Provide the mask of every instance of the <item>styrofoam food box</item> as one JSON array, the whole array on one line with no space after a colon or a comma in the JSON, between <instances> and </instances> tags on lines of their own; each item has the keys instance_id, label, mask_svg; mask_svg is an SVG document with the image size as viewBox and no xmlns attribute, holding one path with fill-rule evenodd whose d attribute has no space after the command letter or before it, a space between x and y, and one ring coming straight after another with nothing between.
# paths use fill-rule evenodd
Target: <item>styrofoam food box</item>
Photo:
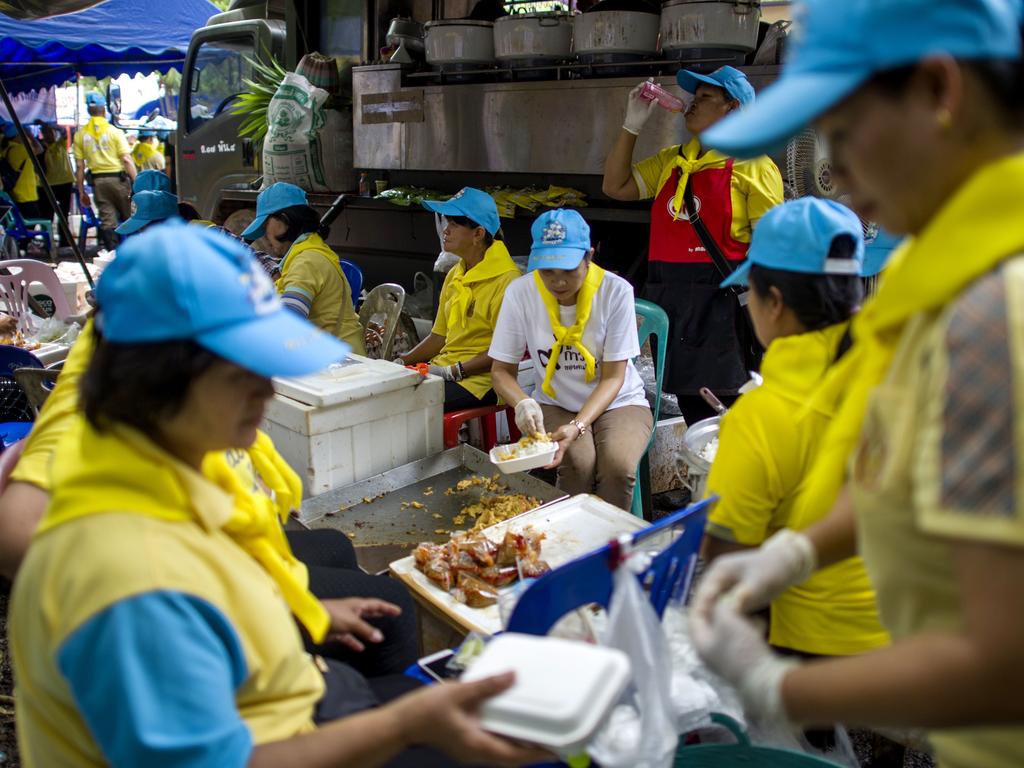
<instances>
[{"instance_id":1,"label":"styrofoam food box","mask_svg":"<svg viewBox=\"0 0 1024 768\"><path fill-rule=\"evenodd\" d=\"M625 653L616 649L550 637L539 637L514 633L505 633L492 638L479 657L462 676L462 681L469 682L510 671L516 672L516 681L511 688L484 703L480 713L481 724L487 731L549 748L563 755L576 754L585 746L619 699L631 677L631 665Z\"/></svg>"},{"instance_id":2,"label":"styrofoam food box","mask_svg":"<svg viewBox=\"0 0 1024 768\"><path fill-rule=\"evenodd\" d=\"M343 364L309 376L273 379L276 395L269 401L262 425L281 454L303 479L304 498L356 482L443 450L443 380L432 375L425 379L418 373L393 363L353 355Z\"/></svg>"},{"instance_id":3,"label":"styrofoam food box","mask_svg":"<svg viewBox=\"0 0 1024 768\"><path fill-rule=\"evenodd\" d=\"M526 471L537 468L544 467L550 464L558 450L558 444L552 440L550 447L542 452L516 458L504 460L499 459L498 454L507 447L503 445L496 446L490 450L489 456L491 461L501 472L506 474Z\"/></svg>"}]
</instances>

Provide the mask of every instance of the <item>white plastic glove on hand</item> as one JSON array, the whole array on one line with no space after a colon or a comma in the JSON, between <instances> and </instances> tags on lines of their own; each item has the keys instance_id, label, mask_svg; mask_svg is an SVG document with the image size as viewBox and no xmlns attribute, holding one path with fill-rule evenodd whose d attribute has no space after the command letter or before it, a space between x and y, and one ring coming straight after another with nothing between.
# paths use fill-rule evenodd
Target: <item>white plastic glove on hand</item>
<instances>
[{"instance_id":1,"label":"white plastic glove on hand","mask_svg":"<svg viewBox=\"0 0 1024 768\"><path fill-rule=\"evenodd\" d=\"M691 612L691 632L694 646L709 668L732 685L740 696L746 713L762 722L774 723L788 720L782 699L782 680L789 671L800 664L796 661L780 657L769 648L758 628L738 612L731 600L724 600L715 604L709 622Z\"/></svg>"},{"instance_id":2,"label":"white plastic glove on hand","mask_svg":"<svg viewBox=\"0 0 1024 768\"><path fill-rule=\"evenodd\" d=\"M454 377L450 366L441 366L430 364L428 367L428 371L430 375L438 376L442 378L446 381L454 381Z\"/></svg>"},{"instance_id":3,"label":"white plastic glove on hand","mask_svg":"<svg viewBox=\"0 0 1024 768\"><path fill-rule=\"evenodd\" d=\"M523 435L527 436L532 434L545 432L542 409L537 401L532 398L525 398L515 405L515 422L517 427Z\"/></svg>"},{"instance_id":4,"label":"white plastic glove on hand","mask_svg":"<svg viewBox=\"0 0 1024 768\"><path fill-rule=\"evenodd\" d=\"M691 610L705 622L710 622L714 606L727 594L738 612L747 613L766 607L771 601L787 589L806 580L817 568L817 553L811 541L804 534L783 528L767 540L757 549L717 557L698 584Z\"/></svg>"},{"instance_id":5,"label":"white plastic glove on hand","mask_svg":"<svg viewBox=\"0 0 1024 768\"><path fill-rule=\"evenodd\" d=\"M631 90L627 100L626 115L622 128L633 135L639 135L649 117L657 105L657 101L644 99L640 95L643 85L643 82Z\"/></svg>"}]
</instances>

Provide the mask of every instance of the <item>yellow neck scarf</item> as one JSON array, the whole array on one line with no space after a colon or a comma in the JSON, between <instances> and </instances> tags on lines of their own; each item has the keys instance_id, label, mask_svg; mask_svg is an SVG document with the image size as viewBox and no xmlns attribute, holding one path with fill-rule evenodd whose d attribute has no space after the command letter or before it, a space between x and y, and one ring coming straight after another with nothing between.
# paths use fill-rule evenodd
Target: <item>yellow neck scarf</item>
<instances>
[{"instance_id":1,"label":"yellow neck scarf","mask_svg":"<svg viewBox=\"0 0 1024 768\"><path fill-rule=\"evenodd\" d=\"M558 364L562 348L568 346L575 346L585 360L585 381L591 382L596 374L596 361L594 355L584 345L582 339L584 330L592 309L594 300L605 276L605 270L590 262L584 282L577 296L575 323L570 327L562 326L557 299L546 288L538 272L534 271L534 280L542 300L545 306L555 339L546 368L542 389L550 398L556 398L556 393L551 383Z\"/></svg>"},{"instance_id":2,"label":"yellow neck scarf","mask_svg":"<svg viewBox=\"0 0 1024 768\"><path fill-rule=\"evenodd\" d=\"M454 293L453 298L448 302L446 319L448 328L460 327L465 323L473 295L471 284L486 281L506 273L519 271L503 242L496 240L486 251L482 260L468 271L462 259L453 267L449 284Z\"/></svg>"},{"instance_id":3,"label":"yellow neck scarf","mask_svg":"<svg viewBox=\"0 0 1024 768\"><path fill-rule=\"evenodd\" d=\"M272 497L256 489L231 467L223 452L210 454L204 459L202 476L172 457L135 430L119 425L99 433L78 414L53 464L53 498L38 531L44 531L71 520L93 514L127 512L177 522L193 521L205 528L220 528L266 570L276 583L291 610L316 642L322 641L329 628L329 617L323 605L308 590L304 569L292 553L277 518L284 519L301 497L300 480L275 452L269 439L262 433L248 453L262 479L273 491Z\"/></svg>"},{"instance_id":4,"label":"yellow neck scarf","mask_svg":"<svg viewBox=\"0 0 1024 768\"><path fill-rule=\"evenodd\" d=\"M702 156L698 158L701 148L699 140L695 137L674 157L673 166L679 168L680 172L673 202L673 220L677 220L684 209L684 198L686 186L690 175L707 168L713 168L724 167L728 160L728 157L714 150L710 150Z\"/></svg>"},{"instance_id":5,"label":"yellow neck scarf","mask_svg":"<svg viewBox=\"0 0 1024 768\"><path fill-rule=\"evenodd\" d=\"M938 310L953 301L970 283L997 267L1003 261L1024 251L1024 228L1015 224L1021 217L1021 201L1024 197L1024 152L998 160L980 169L961 187L917 237L906 240L892 256L878 293L854 319L853 332L856 344L832 369L808 407L821 400L842 403L824 438L823 450L808 479L808 494L814 487L835 491L820 494L821 503L831 504L845 476L847 462L859 438L870 394L886 375L905 324L915 313Z\"/></svg>"},{"instance_id":6,"label":"yellow neck scarf","mask_svg":"<svg viewBox=\"0 0 1024 768\"><path fill-rule=\"evenodd\" d=\"M92 116L84 128L94 137L94 139L98 142L109 124L109 123L105 117Z\"/></svg>"}]
</instances>

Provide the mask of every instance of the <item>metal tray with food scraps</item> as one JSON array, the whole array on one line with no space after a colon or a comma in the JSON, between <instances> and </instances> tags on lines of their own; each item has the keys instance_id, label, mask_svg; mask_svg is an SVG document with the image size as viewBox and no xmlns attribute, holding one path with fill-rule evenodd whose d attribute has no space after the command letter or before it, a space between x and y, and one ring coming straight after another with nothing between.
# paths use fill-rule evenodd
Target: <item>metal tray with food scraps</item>
<instances>
[{"instance_id":1,"label":"metal tray with food scraps","mask_svg":"<svg viewBox=\"0 0 1024 768\"><path fill-rule=\"evenodd\" d=\"M482 527L566 496L550 484L528 474L502 475L496 472L487 455L467 444L390 470L374 477L318 495L303 502L297 523L310 528L332 528L343 532L353 541L360 566L369 573L385 571L391 562L408 554L421 542L444 543L457 531Z\"/></svg>"}]
</instances>

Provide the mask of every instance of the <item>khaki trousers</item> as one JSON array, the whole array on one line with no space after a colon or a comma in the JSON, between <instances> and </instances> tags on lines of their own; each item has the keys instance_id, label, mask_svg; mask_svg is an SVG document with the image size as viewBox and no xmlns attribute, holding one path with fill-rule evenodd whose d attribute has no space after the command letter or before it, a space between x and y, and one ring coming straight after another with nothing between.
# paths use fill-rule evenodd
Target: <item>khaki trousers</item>
<instances>
[{"instance_id":1,"label":"khaki trousers","mask_svg":"<svg viewBox=\"0 0 1024 768\"><path fill-rule=\"evenodd\" d=\"M114 230L120 222L128 219L131 214L130 198L131 188L127 180L122 180L116 176L106 176L93 179L94 196L97 206L102 228L108 230Z\"/></svg>"},{"instance_id":2,"label":"khaki trousers","mask_svg":"<svg viewBox=\"0 0 1024 768\"><path fill-rule=\"evenodd\" d=\"M569 494L594 493L604 500L626 511L630 511L637 466L648 445L653 425L651 410L645 406L625 406L606 411L591 425L586 434L574 441L567 450L558 469L558 487ZM552 433L575 417L575 413L555 406L542 405L545 428Z\"/></svg>"}]
</instances>

